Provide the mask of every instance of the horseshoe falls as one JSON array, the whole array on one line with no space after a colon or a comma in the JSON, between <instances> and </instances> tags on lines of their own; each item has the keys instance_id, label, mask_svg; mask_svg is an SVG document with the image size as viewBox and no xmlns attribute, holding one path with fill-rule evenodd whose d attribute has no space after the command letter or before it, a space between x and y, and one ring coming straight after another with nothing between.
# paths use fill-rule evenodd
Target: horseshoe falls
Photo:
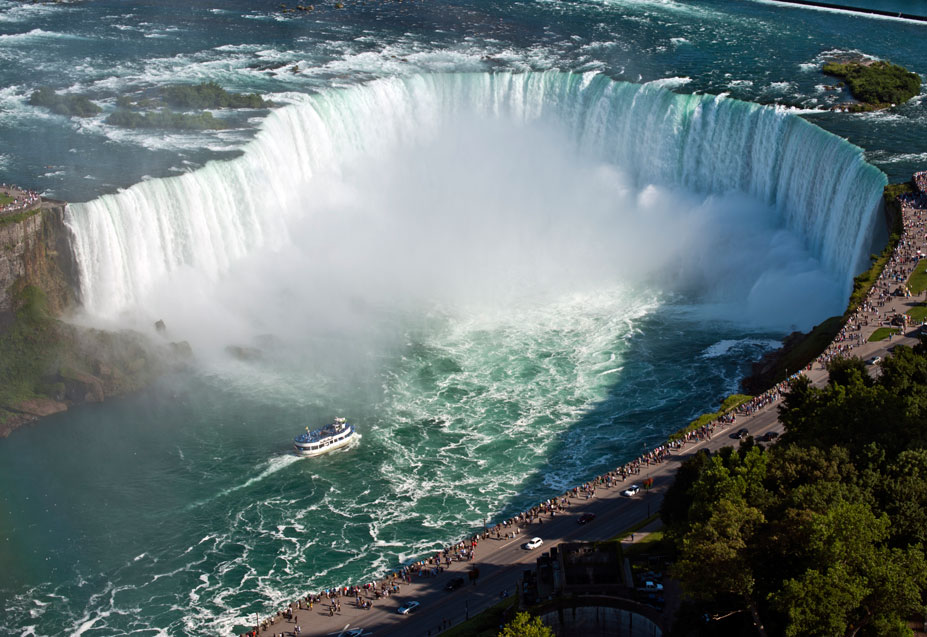
<instances>
[{"instance_id":1,"label":"horseshoe falls","mask_svg":"<svg viewBox=\"0 0 927 637\"><path fill-rule=\"evenodd\" d=\"M227 634L307 591L365 581L446 545L489 520L499 520L635 457L737 389L751 362L777 345L785 334L843 311L852 278L865 264L878 229L884 173L865 162L861 149L789 112L721 96L675 93L659 85L621 82L599 73L414 73L300 94L267 116L238 156L174 176L148 179L68 208L86 323L137 329L156 338L153 321L164 320L169 340L190 342L196 362L138 394L62 414L16 434L15 446L0 448L0 463L31 480L11 484L0 500L25 503L0 557L11 574L3 606L17 634ZM306 461L288 453L292 436L343 414L362 434L358 443L345 451Z\"/></svg>"},{"instance_id":2,"label":"horseshoe falls","mask_svg":"<svg viewBox=\"0 0 927 637\"><path fill-rule=\"evenodd\" d=\"M278 248L292 239L292 225L305 217L304 188L319 172L342 171L362 158L386 157L398 147L425 143L466 118L502 121L519 128L539 122L561 129L569 151L619 169L632 189L652 185L720 196L738 192L766 206L840 284L844 296L854 275L866 266L885 175L864 161L860 149L788 112L719 96L677 94L657 86L616 82L600 74L542 73L450 74L385 79L354 88L326 91L272 113L239 159L213 162L193 173L142 182L123 191L72 207L68 222L75 235L83 302L89 313L111 317L144 301L158 284L180 270L191 269L214 282L238 261L257 250Z\"/></svg>"}]
</instances>

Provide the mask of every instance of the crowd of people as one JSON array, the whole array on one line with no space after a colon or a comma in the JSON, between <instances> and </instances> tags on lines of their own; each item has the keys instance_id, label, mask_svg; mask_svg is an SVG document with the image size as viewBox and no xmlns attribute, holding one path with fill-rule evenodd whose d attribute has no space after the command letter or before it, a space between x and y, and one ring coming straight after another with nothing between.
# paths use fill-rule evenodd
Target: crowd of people
<instances>
[{"instance_id":1,"label":"crowd of people","mask_svg":"<svg viewBox=\"0 0 927 637\"><path fill-rule=\"evenodd\" d=\"M528 509L449 546L429 557L402 567L379 581L329 590L297 600L286 609L263 621L260 626L262 633L285 619L295 621L294 610L305 609L312 610L314 604L324 604L330 615L341 612L340 597L353 598L355 607L369 609L374 601L398 593L402 584L411 584L415 577L435 577L456 563L473 561L479 542L491 539L515 539L532 524L539 524L564 512L576 500L594 498L598 488L612 488L641 473L643 468L664 462L671 453L689 444L710 440L716 429L734 424L739 416L748 417L778 402L787 391L792 382L804 372L800 371L710 422L646 452L634 460L596 477L555 497L547 499ZM924 253L927 234L927 172L915 174L914 180L921 193L900 196L903 221L903 234L896 249L864 301L859 306L824 353L816 359L823 367L833 358L846 355L865 341L861 337L862 327L876 324L887 325L895 318L889 308L891 296L910 295L905 283ZM246 635L258 635L257 630ZM297 624L295 635L301 629Z\"/></svg>"},{"instance_id":2,"label":"crowd of people","mask_svg":"<svg viewBox=\"0 0 927 637\"><path fill-rule=\"evenodd\" d=\"M922 171L913 174L913 181L917 189L922 193L927 193L927 171Z\"/></svg>"},{"instance_id":3,"label":"crowd of people","mask_svg":"<svg viewBox=\"0 0 927 637\"><path fill-rule=\"evenodd\" d=\"M0 215L17 213L29 209L39 203L41 199L41 195L34 191L21 189L7 184L0 184L0 193L4 194L8 197L13 199L13 201L0 205Z\"/></svg>"},{"instance_id":4,"label":"crowd of people","mask_svg":"<svg viewBox=\"0 0 927 637\"><path fill-rule=\"evenodd\" d=\"M864 327L874 326L878 327L897 328L904 332L912 321L906 313L894 311L892 302L894 298L913 298L906 283L919 262L927 253L927 181L927 171L914 174L914 180L919 192L902 194L898 197L902 215L902 234L894 252L865 298L858 306L829 347L816 359L823 370L832 359L849 355L867 341L862 334Z\"/></svg>"}]
</instances>

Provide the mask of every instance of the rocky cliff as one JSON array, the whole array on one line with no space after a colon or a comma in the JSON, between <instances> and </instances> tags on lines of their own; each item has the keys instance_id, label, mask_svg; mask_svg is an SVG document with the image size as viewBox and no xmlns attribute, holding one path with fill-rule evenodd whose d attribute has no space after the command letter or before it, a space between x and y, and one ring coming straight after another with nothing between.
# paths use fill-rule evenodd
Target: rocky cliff
<instances>
[{"instance_id":1,"label":"rocky cliff","mask_svg":"<svg viewBox=\"0 0 927 637\"><path fill-rule=\"evenodd\" d=\"M27 285L35 285L42 289L47 299L49 312L59 315L75 304L75 291L77 287L76 272L71 255L68 230L64 224L65 202L45 200L34 210L14 215L0 216L0 329L7 328L15 317L16 303L16 293Z\"/></svg>"},{"instance_id":2,"label":"rocky cliff","mask_svg":"<svg viewBox=\"0 0 927 637\"><path fill-rule=\"evenodd\" d=\"M65 206L63 202L45 200L33 210L0 216L0 437L7 435L18 426L82 403L104 401L107 397L140 389L169 367L185 364L192 355L186 343L154 343L145 335L131 331L107 332L73 325L61 319L78 310L76 270L70 246L70 233L64 222Z\"/></svg>"}]
</instances>

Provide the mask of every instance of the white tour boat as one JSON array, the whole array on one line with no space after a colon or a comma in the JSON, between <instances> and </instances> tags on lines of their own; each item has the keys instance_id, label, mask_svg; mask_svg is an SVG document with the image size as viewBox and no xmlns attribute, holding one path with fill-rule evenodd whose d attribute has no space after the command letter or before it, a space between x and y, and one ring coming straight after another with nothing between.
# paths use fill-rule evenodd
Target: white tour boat
<instances>
[{"instance_id":1,"label":"white tour boat","mask_svg":"<svg viewBox=\"0 0 927 637\"><path fill-rule=\"evenodd\" d=\"M310 431L307 426L306 432L295 438L294 445L296 453L301 456L314 456L323 454L345 446L351 442L357 435L354 426L347 423L345 418L337 417L333 423L319 429Z\"/></svg>"}]
</instances>

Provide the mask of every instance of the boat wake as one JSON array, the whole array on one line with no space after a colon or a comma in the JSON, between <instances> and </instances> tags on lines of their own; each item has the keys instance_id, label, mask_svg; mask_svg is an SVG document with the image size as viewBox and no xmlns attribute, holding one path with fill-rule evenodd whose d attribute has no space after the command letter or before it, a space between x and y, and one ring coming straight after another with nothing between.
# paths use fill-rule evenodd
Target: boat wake
<instances>
[{"instance_id":1,"label":"boat wake","mask_svg":"<svg viewBox=\"0 0 927 637\"><path fill-rule=\"evenodd\" d=\"M211 497L194 503L188 506L187 510L195 509L222 497L226 496L246 488L257 483L289 466L300 458L292 454L274 457L268 460L262 471L257 475L250 478L243 483L223 490Z\"/></svg>"}]
</instances>

